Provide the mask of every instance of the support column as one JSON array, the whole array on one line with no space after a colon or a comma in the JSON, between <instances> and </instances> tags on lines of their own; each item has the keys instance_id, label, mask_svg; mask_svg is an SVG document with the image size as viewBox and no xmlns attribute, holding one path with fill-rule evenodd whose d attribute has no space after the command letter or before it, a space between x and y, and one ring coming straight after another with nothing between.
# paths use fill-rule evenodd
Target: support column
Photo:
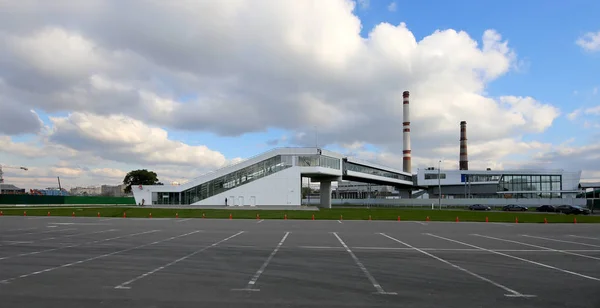
<instances>
[{"instance_id":1,"label":"support column","mask_svg":"<svg viewBox=\"0 0 600 308\"><path fill-rule=\"evenodd\" d=\"M320 183L320 207L323 208L331 208L331 180L321 180Z\"/></svg>"}]
</instances>

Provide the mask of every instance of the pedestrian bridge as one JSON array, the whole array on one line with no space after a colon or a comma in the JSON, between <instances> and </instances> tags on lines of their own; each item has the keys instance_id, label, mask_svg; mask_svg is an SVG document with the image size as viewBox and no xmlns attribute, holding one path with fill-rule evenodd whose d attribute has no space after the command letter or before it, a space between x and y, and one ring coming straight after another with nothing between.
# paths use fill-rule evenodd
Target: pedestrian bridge
<instances>
[{"instance_id":1,"label":"pedestrian bridge","mask_svg":"<svg viewBox=\"0 0 600 308\"><path fill-rule=\"evenodd\" d=\"M232 165L207 173L180 185L142 186L132 189L137 203L149 203L156 204L250 206L301 205L301 177L309 177L311 181L320 183L321 199L321 207L331 207L331 182L345 180L393 186L410 191L414 185L412 175L393 168L383 166L318 148L276 148L269 151Z\"/></svg>"}]
</instances>

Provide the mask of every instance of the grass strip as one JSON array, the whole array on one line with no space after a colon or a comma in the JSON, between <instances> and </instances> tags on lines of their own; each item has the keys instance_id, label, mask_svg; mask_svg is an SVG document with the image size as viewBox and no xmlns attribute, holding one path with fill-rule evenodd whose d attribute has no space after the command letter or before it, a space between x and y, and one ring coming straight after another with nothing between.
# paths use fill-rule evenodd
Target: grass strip
<instances>
[{"instance_id":1,"label":"grass strip","mask_svg":"<svg viewBox=\"0 0 600 308\"><path fill-rule=\"evenodd\" d=\"M68 208L56 207L58 208L10 209L2 209L2 215L35 216L47 216L49 211L50 216L60 216L97 217L121 217L125 216L131 218L149 218L151 213L153 218L211 218L228 219L231 214L231 219L256 219L258 214L259 219L299 219L310 220L314 216L314 220L397 220L399 216L402 221L426 221L428 216L430 221L456 221L456 217L461 221L486 222L486 216L489 222L494 222L523 223L544 223L544 218L549 223L573 223L576 217L578 223L600 223L600 215L569 215L550 213L522 212L490 212L449 210L399 209L362 208L358 209L321 209L317 211L295 210L241 210L219 209L177 209L155 208L125 207L84 207Z\"/></svg>"}]
</instances>

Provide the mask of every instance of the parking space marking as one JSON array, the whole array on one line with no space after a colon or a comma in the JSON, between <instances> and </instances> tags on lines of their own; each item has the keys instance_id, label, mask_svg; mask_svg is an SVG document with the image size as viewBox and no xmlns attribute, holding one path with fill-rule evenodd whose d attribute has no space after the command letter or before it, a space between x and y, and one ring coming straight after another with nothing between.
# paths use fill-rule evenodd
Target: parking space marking
<instances>
[{"instance_id":1,"label":"parking space marking","mask_svg":"<svg viewBox=\"0 0 600 308\"><path fill-rule=\"evenodd\" d=\"M6 237L13 236L32 235L33 235L49 233L60 232L68 231L73 230L78 230L75 228L64 228L66 229L52 230L40 232L33 232L18 234L16 234L2 235Z\"/></svg>"},{"instance_id":2,"label":"parking space marking","mask_svg":"<svg viewBox=\"0 0 600 308\"><path fill-rule=\"evenodd\" d=\"M587 239L600 240L600 238L589 237L583 236L573 235L569 235L570 237L574 237Z\"/></svg>"},{"instance_id":3,"label":"parking space marking","mask_svg":"<svg viewBox=\"0 0 600 308\"><path fill-rule=\"evenodd\" d=\"M338 223L342 224L342 221L341 220L337 220Z\"/></svg>"},{"instance_id":4,"label":"parking space marking","mask_svg":"<svg viewBox=\"0 0 600 308\"><path fill-rule=\"evenodd\" d=\"M30 255L38 254L48 252L55 251L68 248L76 247L86 245L99 243L117 239L145 234L152 233L160 231L161 230L152 230L150 231L149 231L121 236L116 237L112 238L94 241L71 245L63 246L56 248L48 249L44 250L25 253L20 254L11 256L1 257L0 256L0 260L10 259L10 258L27 256Z\"/></svg>"},{"instance_id":5,"label":"parking space marking","mask_svg":"<svg viewBox=\"0 0 600 308\"><path fill-rule=\"evenodd\" d=\"M105 218L98 220L101 221L109 221L119 219L123 219L120 217L115 217L111 218Z\"/></svg>"},{"instance_id":6,"label":"parking space marking","mask_svg":"<svg viewBox=\"0 0 600 308\"><path fill-rule=\"evenodd\" d=\"M425 225L426 227L427 223L422 222L418 221L411 221L411 222L420 224L421 225Z\"/></svg>"},{"instance_id":7,"label":"parking space marking","mask_svg":"<svg viewBox=\"0 0 600 308\"><path fill-rule=\"evenodd\" d=\"M455 240L436 235L428 233L425 233L426 235L438 238L468 246L490 252L496 254L511 258L525 262L537 265L543 267L556 270L562 272L577 276L591 280L600 281L600 278L593 277L575 272L559 268L549 265L542 263L511 255L491 250L470 244Z\"/></svg>"},{"instance_id":8,"label":"parking space marking","mask_svg":"<svg viewBox=\"0 0 600 308\"><path fill-rule=\"evenodd\" d=\"M283 244L290 232L286 232L282 239L281 240L263 264L247 284L246 288L242 289L234 289L234 291L260 291L260 289L255 289L253 288L260 276L264 271L272 259Z\"/></svg>"},{"instance_id":9,"label":"parking space marking","mask_svg":"<svg viewBox=\"0 0 600 308\"><path fill-rule=\"evenodd\" d=\"M20 276L7 279L0 281L0 283L5 284L9 283L15 280L43 273L52 271L61 268L69 267L75 265L91 261L102 258L121 253L137 249L156 244L163 242L168 241L181 237L200 232L200 230L185 234L154 242L147 244L140 245L135 247L121 250L82 260L70 263L65 264L58 266L26 274Z\"/></svg>"},{"instance_id":10,"label":"parking space marking","mask_svg":"<svg viewBox=\"0 0 600 308\"><path fill-rule=\"evenodd\" d=\"M69 235L54 237L47 238L39 240L40 241L50 240L60 238L64 238L81 236L95 234L111 232L118 231L118 229L111 229L107 230L99 231L94 232L86 233L73 234Z\"/></svg>"},{"instance_id":11,"label":"parking space marking","mask_svg":"<svg viewBox=\"0 0 600 308\"><path fill-rule=\"evenodd\" d=\"M263 219L262 219L257 222L257 223L261 223L265 220Z\"/></svg>"},{"instance_id":12,"label":"parking space marking","mask_svg":"<svg viewBox=\"0 0 600 308\"><path fill-rule=\"evenodd\" d=\"M337 232L333 232L334 237L335 236L345 249L351 256L354 260L357 265L363 272L364 273L375 288L377 290L377 294L392 295L397 295L397 293L395 292L385 292L383 288L381 286L369 272L366 268L362 263L338 235Z\"/></svg>"},{"instance_id":13,"label":"parking space marking","mask_svg":"<svg viewBox=\"0 0 600 308\"><path fill-rule=\"evenodd\" d=\"M576 253L563 250L560 250L531 244L522 242L504 239L488 236L476 234L472 234L472 235L490 239L501 241L514 243L527 246L543 249L545 250L557 252L566 254L578 256L591 259L600 260L600 258Z\"/></svg>"},{"instance_id":14,"label":"parking space marking","mask_svg":"<svg viewBox=\"0 0 600 308\"><path fill-rule=\"evenodd\" d=\"M573 244L577 244L587 246L600 248L600 245L596 245L585 243L580 242L576 242L561 240L543 237L534 236L528 235L520 235L526 237L542 239L552 241L568 243Z\"/></svg>"},{"instance_id":15,"label":"parking space marking","mask_svg":"<svg viewBox=\"0 0 600 308\"><path fill-rule=\"evenodd\" d=\"M453 267L468 274L481 280L489 283L511 294L505 294L505 296L510 297L534 297L537 295L530 295L521 293L511 289L501 284L479 275L466 269L434 255L427 252L388 235L384 233L380 233L381 235L399 243L428 256Z\"/></svg>"},{"instance_id":16,"label":"parking space marking","mask_svg":"<svg viewBox=\"0 0 600 308\"><path fill-rule=\"evenodd\" d=\"M26 231L35 230L39 228L20 228L18 229L11 229L3 231L4 232L19 231Z\"/></svg>"},{"instance_id":17,"label":"parking space marking","mask_svg":"<svg viewBox=\"0 0 600 308\"><path fill-rule=\"evenodd\" d=\"M212 247L214 247L220 244L245 232L246 231L241 231L237 233L217 242L210 245L211 246L206 246L192 253L180 258L165 265L159 267L150 271L130 280L119 285L113 288L118 289L130 289L129 285L138 280L148 276L177 263L191 257ZM192 233L200 232L201 231L196 231ZM191 232L185 235L192 234ZM157 243L159 242L154 242Z\"/></svg>"},{"instance_id":18,"label":"parking space marking","mask_svg":"<svg viewBox=\"0 0 600 308\"><path fill-rule=\"evenodd\" d=\"M178 220L175 222L179 223L190 220L193 218L189 218L185 219Z\"/></svg>"}]
</instances>

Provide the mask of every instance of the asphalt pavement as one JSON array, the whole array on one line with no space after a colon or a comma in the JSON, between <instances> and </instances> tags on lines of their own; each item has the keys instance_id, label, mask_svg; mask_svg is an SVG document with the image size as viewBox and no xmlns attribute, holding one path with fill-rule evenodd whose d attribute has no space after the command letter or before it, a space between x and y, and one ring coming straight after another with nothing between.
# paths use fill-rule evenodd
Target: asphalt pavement
<instances>
[{"instance_id":1,"label":"asphalt pavement","mask_svg":"<svg viewBox=\"0 0 600 308\"><path fill-rule=\"evenodd\" d=\"M6 307L322 307L600 307L600 224L540 224L384 221L351 221L163 219L2 216L0 220L0 302Z\"/></svg>"}]
</instances>

